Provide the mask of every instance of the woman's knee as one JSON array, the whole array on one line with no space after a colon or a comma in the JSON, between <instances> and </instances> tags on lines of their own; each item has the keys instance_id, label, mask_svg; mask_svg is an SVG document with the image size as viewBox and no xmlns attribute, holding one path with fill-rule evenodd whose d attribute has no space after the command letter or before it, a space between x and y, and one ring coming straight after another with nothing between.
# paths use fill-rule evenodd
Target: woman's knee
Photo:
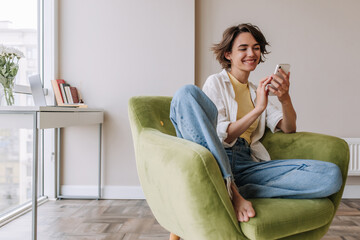
<instances>
[{"instance_id":1,"label":"woman's knee","mask_svg":"<svg viewBox=\"0 0 360 240\"><path fill-rule=\"evenodd\" d=\"M317 180L312 182L312 186L316 189L317 194L315 194L316 199L317 198L326 197L331 195L337 192L341 189L342 185L342 174L340 169L336 164L328 162L325 162L317 160L312 160L310 164L311 165L314 172L315 173L320 174L317 176Z\"/></svg>"},{"instance_id":2,"label":"woman's knee","mask_svg":"<svg viewBox=\"0 0 360 240\"><path fill-rule=\"evenodd\" d=\"M215 105L214 104L200 88L194 85L186 85L182 87L175 93L175 94L172 101L172 105L177 106L177 108L184 108L184 106L187 110L189 108L200 109L204 110L207 114L217 115L217 110Z\"/></svg>"},{"instance_id":3,"label":"woman's knee","mask_svg":"<svg viewBox=\"0 0 360 240\"><path fill-rule=\"evenodd\" d=\"M332 177L334 185L334 193L339 191L341 189L342 183L342 174L340 168L335 164L334 163L331 169L330 174Z\"/></svg>"},{"instance_id":4,"label":"woman's knee","mask_svg":"<svg viewBox=\"0 0 360 240\"><path fill-rule=\"evenodd\" d=\"M193 93L197 94L195 93L201 89L197 89L197 87L193 85L186 85L177 90L172 99L171 104L171 116L175 116L176 114L175 113L179 111L182 112L187 109L192 108L194 104L196 104L197 101L193 99Z\"/></svg>"},{"instance_id":5,"label":"woman's knee","mask_svg":"<svg viewBox=\"0 0 360 240\"><path fill-rule=\"evenodd\" d=\"M323 187L327 188L324 190L327 192L326 195L331 195L337 192L341 189L342 183L342 174L340 169L337 165L332 163L328 163L326 169L326 180L327 184Z\"/></svg>"},{"instance_id":6,"label":"woman's knee","mask_svg":"<svg viewBox=\"0 0 360 240\"><path fill-rule=\"evenodd\" d=\"M177 99L182 101L186 101L195 98L195 99L198 98L201 94L201 89L194 85L190 85L190 84L182 87L174 94L173 99Z\"/></svg>"}]
</instances>

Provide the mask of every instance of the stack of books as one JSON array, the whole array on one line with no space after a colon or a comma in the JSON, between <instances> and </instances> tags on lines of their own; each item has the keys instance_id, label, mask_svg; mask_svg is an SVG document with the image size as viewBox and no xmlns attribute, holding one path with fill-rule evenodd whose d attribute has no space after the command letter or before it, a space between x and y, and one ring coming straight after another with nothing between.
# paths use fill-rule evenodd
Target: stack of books
<instances>
[{"instance_id":1,"label":"stack of books","mask_svg":"<svg viewBox=\"0 0 360 240\"><path fill-rule=\"evenodd\" d=\"M87 105L85 105L83 101L80 93L76 87L71 86L62 79L58 79L54 80L51 80L52 85L54 92L56 100L58 106L62 106L67 107L65 106L72 107L87 107Z\"/></svg>"}]
</instances>

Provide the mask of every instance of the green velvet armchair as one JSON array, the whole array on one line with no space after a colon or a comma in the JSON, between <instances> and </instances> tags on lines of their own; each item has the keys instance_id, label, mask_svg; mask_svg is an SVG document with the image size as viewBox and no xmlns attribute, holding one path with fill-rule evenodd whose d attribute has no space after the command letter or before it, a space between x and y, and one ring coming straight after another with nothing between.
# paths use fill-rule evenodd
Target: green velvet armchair
<instances>
[{"instance_id":1,"label":"green velvet armchair","mask_svg":"<svg viewBox=\"0 0 360 240\"><path fill-rule=\"evenodd\" d=\"M129 102L129 116L133 137L138 174L147 201L155 217L162 226L170 232L186 240L225 240L254 239L258 240L285 239L311 240L320 239L327 231L339 205L346 180L349 157L349 149L347 143L339 138L319 134L302 132L291 134L265 132L262 142L273 159L292 159L296 158L311 159L333 162L339 166L343 175L343 186L339 192L327 198L321 199L251 199L257 215L248 222L238 223L219 168L215 159L207 149L195 143L176 137L175 130L169 118L169 113L171 97L132 97Z\"/></svg>"}]
</instances>

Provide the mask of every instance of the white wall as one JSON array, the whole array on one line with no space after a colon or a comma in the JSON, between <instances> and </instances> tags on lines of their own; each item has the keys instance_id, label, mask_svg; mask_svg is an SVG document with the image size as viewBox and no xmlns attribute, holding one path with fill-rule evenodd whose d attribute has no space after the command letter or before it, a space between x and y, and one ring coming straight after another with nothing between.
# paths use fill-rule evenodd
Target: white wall
<instances>
[{"instance_id":1,"label":"white wall","mask_svg":"<svg viewBox=\"0 0 360 240\"><path fill-rule=\"evenodd\" d=\"M298 114L298 130L317 132L343 137L360 137L360 105L360 82L358 78L360 74L359 60L360 50L360 33L359 29L360 19L358 12L360 8L360 1L354 0L339 1L335 0L296 0L292 1L280 0L238 0L196 0L196 80L198 85L202 85L208 75L220 71L220 66L216 61L210 49L211 45L221 40L222 34L227 27L244 22L248 22L258 25L271 45L269 49L272 53L268 55L266 62L259 65L256 71L250 75L250 80L257 82L262 78L272 73L277 63L288 63L292 64L291 75L291 92L294 105Z\"/></svg>"},{"instance_id":2,"label":"white wall","mask_svg":"<svg viewBox=\"0 0 360 240\"><path fill-rule=\"evenodd\" d=\"M194 83L194 9L195 5L194 0L122 0L60 0L59 5L59 77L80 89L86 103L91 107L105 109L105 114L103 152L103 176L105 192L104 198L125 197L123 190L128 191L131 186L135 187L135 193L139 184L136 169L132 139L128 120L127 105L130 97L140 95L160 95L171 96L181 85ZM67 186L74 185L73 192L80 186L88 185L91 187L97 183L96 163L97 159L97 139L98 129L96 125L91 127L71 128L64 130L63 152L64 165L62 183ZM73 193L70 186L69 194Z\"/></svg>"},{"instance_id":3,"label":"white wall","mask_svg":"<svg viewBox=\"0 0 360 240\"><path fill-rule=\"evenodd\" d=\"M248 22L258 25L271 45L269 49L272 53L268 55L266 62L259 65L255 72L250 75L250 80L256 83L262 78L272 73L277 63L288 63L292 64L291 75L291 95L298 117L297 123L299 131L311 131L346 138L360 138L360 96L359 92L360 84L358 77L360 73L359 61L360 49L360 16L357 12L360 8L360 1L354 0L339 1L335 0L295 0L291 1L281 0L222 0L196 0L196 82L200 87L210 74L220 71L220 66L209 49L213 44L219 42L225 29L230 26ZM346 189L345 196L355 196L346 194L356 189L360 189L360 177L349 177L347 182L352 188ZM276 104L276 97L272 99ZM359 191L356 197L360 198Z\"/></svg>"}]
</instances>

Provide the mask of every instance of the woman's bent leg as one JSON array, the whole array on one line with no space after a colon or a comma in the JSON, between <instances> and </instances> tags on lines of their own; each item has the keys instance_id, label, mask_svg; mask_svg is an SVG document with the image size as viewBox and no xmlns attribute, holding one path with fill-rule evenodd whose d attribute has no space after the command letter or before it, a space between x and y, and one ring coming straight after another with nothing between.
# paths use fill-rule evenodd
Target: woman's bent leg
<instances>
[{"instance_id":1,"label":"woman's bent leg","mask_svg":"<svg viewBox=\"0 0 360 240\"><path fill-rule=\"evenodd\" d=\"M267 162L255 163L256 162L243 164L244 169L240 174L235 174L235 181L239 189L240 194L247 198L269 198L273 197L290 198L319 198L326 197L339 191L342 185L342 176L339 167L332 163L314 160L297 160L275 160Z\"/></svg>"},{"instance_id":2,"label":"woman's bent leg","mask_svg":"<svg viewBox=\"0 0 360 240\"><path fill-rule=\"evenodd\" d=\"M197 87L193 85L187 85L179 90L174 96L171 104L170 117L177 132L177 136L197 143L209 149L217 161L224 178L226 179L229 195L232 200L235 212L239 221L247 221L256 215L251 203L243 198L236 190L232 192L232 190L237 188L234 183L228 158L224 148L217 135L216 129L217 123L217 116L218 112L216 107L210 99Z\"/></svg>"},{"instance_id":3,"label":"woman's bent leg","mask_svg":"<svg viewBox=\"0 0 360 240\"><path fill-rule=\"evenodd\" d=\"M217 161L223 175L223 177L229 180L232 176L230 165L224 148L217 135L216 129L217 123L217 109L213 102L210 100L202 90L194 85L186 85L177 91L172 99L170 113L170 118L176 130L177 136L199 144L210 150Z\"/></svg>"}]
</instances>

